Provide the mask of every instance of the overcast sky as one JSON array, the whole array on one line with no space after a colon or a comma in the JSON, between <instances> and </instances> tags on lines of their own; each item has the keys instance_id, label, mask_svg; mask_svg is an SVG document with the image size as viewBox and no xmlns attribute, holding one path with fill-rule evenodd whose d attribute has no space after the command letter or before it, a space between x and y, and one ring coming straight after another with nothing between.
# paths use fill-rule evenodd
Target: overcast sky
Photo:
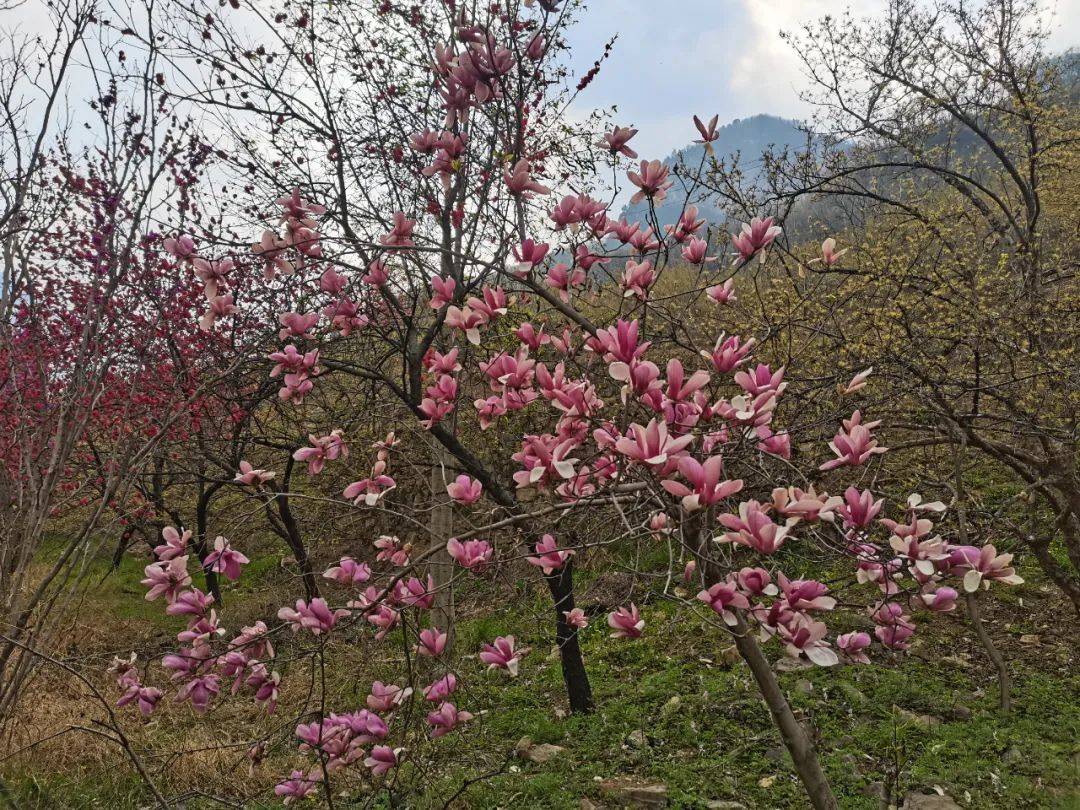
<instances>
[{"instance_id":1,"label":"overcast sky","mask_svg":"<svg viewBox=\"0 0 1080 810\"><path fill-rule=\"evenodd\" d=\"M633 145L643 158L662 158L696 138L690 116L719 114L721 124L762 112L797 118L807 112L797 96L804 83L797 61L778 34L830 13L836 17L849 7L858 15L879 12L888 4L883 0L587 0L587 7L570 36L579 73L589 68L613 33L619 34L613 54L581 100L581 108L618 106L617 122L640 128ZM1052 17L1053 32L1051 44L1054 51L1080 45L1080 0L1047 0L1046 9Z\"/></svg>"}]
</instances>

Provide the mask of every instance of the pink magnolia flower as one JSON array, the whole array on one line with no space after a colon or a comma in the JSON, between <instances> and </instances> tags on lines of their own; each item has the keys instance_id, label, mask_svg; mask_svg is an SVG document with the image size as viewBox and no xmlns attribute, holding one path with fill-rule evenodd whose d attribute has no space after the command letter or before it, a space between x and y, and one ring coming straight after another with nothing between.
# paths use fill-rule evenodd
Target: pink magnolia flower
<instances>
[{"instance_id":1,"label":"pink magnolia flower","mask_svg":"<svg viewBox=\"0 0 1080 810\"><path fill-rule=\"evenodd\" d=\"M431 728L431 738L439 738L453 731L456 727L473 719L473 715L467 711L459 710L452 703L443 702L436 711L430 712L427 716L427 721Z\"/></svg>"},{"instance_id":2,"label":"pink magnolia flower","mask_svg":"<svg viewBox=\"0 0 1080 810\"><path fill-rule=\"evenodd\" d=\"M628 171L627 176L631 183L640 189L631 197L631 204L635 204L649 197L654 203L659 203L665 199L667 191L673 185L673 181L667 179L669 170L660 160L646 161L642 160L638 172Z\"/></svg>"},{"instance_id":3,"label":"pink magnolia flower","mask_svg":"<svg viewBox=\"0 0 1080 810\"><path fill-rule=\"evenodd\" d=\"M320 277L319 284L320 290L334 296L338 295L343 292L347 285L348 279L333 268L327 268Z\"/></svg>"},{"instance_id":4,"label":"pink magnolia flower","mask_svg":"<svg viewBox=\"0 0 1080 810\"><path fill-rule=\"evenodd\" d=\"M606 133L602 136L602 140L596 146L605 147L613 154L622 154L631 159L636 159L638 156L636 152L627 145L628 141L636 135L639 130L626 127L615 126L611 133Z\"/></svg>"},{"instance_id":5,"label":"pink magnolia flower","mask_svg":"<svg viewBox=\"0 0 1080 810\"><path fill-rule=\"evenodd\" d=\"M291 344L287 344L282 351L271 353L268 358L276 364L269 374L270 378L275 378L284 373L293 373L305 377L309 375L317 375L320 371L317 365L319 354L317 349L302 354Z\"/></svg>"},{"instance_id":6,"label":"pink magnolia flower","mask_svg":"<svg viewBox=\"0 0 1080 810\"><path fill-rule=\"evenodd\" d=\"M749 224L743 223L741 232L733 237L733 245L737 251L736 262L740 260L745 262L760 254L761 260L764 261L764 249L770 245L782 231L781 226L773 225L773 217L760 218L755 216Z\"/></svg>"},{"instance_id":7,"label":"pink magnolia flower","mask_svg":"<svg viewBox=\"0 0 1080 810\"><path fill-rule=\"evenodd\" d=\"M349 615L349 611L344 609L331 610L325 600L317 596L308 603L301 599L296 600L295 610L287 607L282 607L277 614L279 619L290 624L294 633L303 628L309 630L314 636L330 632L334 627L339 619Z\"/></svg>"},{"instance_id":8,"label":"pink magnolia flower","mask_svg":"<svg viewBox=\"0 0 1080 810\"><path fill-rule=\"evenodd\" d=\"M321 473L324 468L326 461L331 461L348 456L348 448L342 438L342 429L335 429L329 435L318 437L309 433L310 446L299 448L292 455L294 460L307 463L309 476Z\"/></svg>"},{"instance_id":9,"label":"pink magnolia flower","mask_svg":"<svg viewBox=\"0 0 1080 810\"><path fill-rule=\"evenodd\" d=\"M371 568L367 563L359 562L349 557L342 557L337 565L329 568L323 573L323 577L337 582L343 585L357 585L368 581L371 577Z\"/></svg>"},{"instance_id":10,"label":"pink magnolia flower","mask_svg":"<svg viewBox=\"0 0 1080 810\"><path fill-rule=\"evenodd\" d=\"M608 614L607 621L609 626L613 631L609 636L613 638L637 638L642 635L646 622L641 618L638 608L632 603L627 607L620 607Z\"/></svg>"},{"instance_id":11,"label":"pink magnolia flower","mask_svg":"<svg viewBox=\"0 0 1080 810\"><path fill-rule=\"evenodd\" d=\"M447 551L451 558L464 568L475 571L480 571L491 561L493 553L492 546L485 540L468 540L463 543L456 538L451 538L447 543Z\"/></svg>"},{"instance_id":12,"label":"pink magnolia flower","mask_svg":"<svg viewBox=\"0 0 1080 810\"><path fill-rule=\"evenodd\" d=\"M256 255L262 257L264 264L264 278L269 281L275 278L279 272L285 275L290 275L296 271L293 263L288 260L285 255L289 245L287 241L279 238L272 230L267 229L263 231L259 242L252 245L252 252Z\"/></svg>"},{"instance_id":13,"label":"pink magnolia flower","mask_svg":"<svg viewBox=\"0 0 1080 810\"><path fill-rule=\"evenodd\" d=\"M303 314L295 312L288 312L279 316L279 322L283 328L278 333L280 341L294 338L309 339L313 337L310 331L319 321L319 312Z\"/></svg>"},{"instance_id":14,"label":"pink magnolia flower","mask_svg":"<svg viewBox=\"0 0 1080 810\"><path fill-rule=\"evenodd\" d=\"M681 254L685 260L691 264L701 264L706 261L711 261L717 257L707 257L708 244L706 240L697 237L693 237L681 248ZM709 287L707 290L711 297L711 291L717 289L723 289L718 287ZM733 283L729 278L729 283Z\"/></svg>"},{"instance_id":15,"label":"pink magnolia flower","mask_svg":"<svg viewBox=\"0 0 1080 810\"><path fill-rule=\"evenodd\" d=\"M618 319L616 324L603 330L598 331L590 346L604 353L605 360L612 364L616 363L631 364L641 359L651 344L649 342L639 343L639 324L637 320L629 321ZM625 376L616 376L612 374L615 379L625 379Z\"/></svg>"},{"instance_id":16,"label":"pink magnolia flower","mask_svg":"<svg viewBox=\"0 0 1080 810\"><path fill-rule=\"evenodd\" d=\"M364 761L364 766L371 770L374 776L380 776L385 774L398 765L399 759L402 749L391 749L390 747L381 745L373 747L369 755Z\"/></svg>"},{"instance_id":17,"label":"pink magnolia flower","mask_svg":"<svg viewBox=\"0 0 1080 810\"><path fill-rule=\"evenodd\" d=\"M419 634L419 642L416 648L416 653L420 656L437 657L443 653L446 647L448 640L448 635L437 628L430 628L422 630Z\"/></svg>"},{"instance_id":18,"label":"pink magnolia flower","mask_svg":"<svg viewBox=\"0 0 1080 810\"><path fill-rule=\"evenodd\" d=\"M838 496L818 495L812 485L807 492L797 487L775 488L772 492L772 505L778 514L790 519L812 522L820 520L831 521L835 519L835 512L844 501Z\"/></svg>"},{"instance_id":19,"label":"pink magnolia flower","mask_svg":"<svg viewBox=\"0 0 1080 810\"><path fill-rule=\"evenodd\" d=\"M865 387L867 379L873 371L872 366L859 372L845 385L838 384L837 389L841 396L850 395L860 390Z\"/></svg>"},{"instance_id":20,"label":"pink magnolia flower","mask_svg":"<svg viewBox=\"0 0 1080 810\"><path fill-rule=\"evenodd\" d=\"M791 459L791 436L786 431L775 433L765 426L760 426L755 430L760 440L756 446L762 452L782 458Z\"/></svg>"},{"instance_id":21,"label":"pink magnolia flower","mask_svg":"<svg viewBox=\"0 0 1080 810\"><path fill-rule=\"evenodd\" d=\"M173 616L186 615L197 617L205 617L214 601L214 597L195 588L178 593L166 608L166 613Z\"/></svg>"},{"instance_id":22,"label":"pink magnolia flower","mask_svg":"<svg viewBox=\"0 0 1080 810\"><path fill-rule=\"evenodd\" d=\"M845 528L863 528L869 525L880 512L883 504L882 500L874 500L872 492L868 490L860 491L853 487L849 487L844 494L844 503L837 507L837 512L843 520Z\"/></svg>"},{"instance_id":23,"label":"pink magnolia flower","mask_svg":"<svg viewBox=\"0 0 1080 810\"><path fill-rule=\"evenodd\" d=\"M456 284L455 278L444 278L440 276L432 276L431 280L432 294L429 304L432 309L439 310L453 301Z\"/></svg>"},{"instance_id":24,"label":"pink magnolia flower","mask_svg":"<svg viewBox=\"0 0 1080 810\"><path fill-rule=\"evenodd\" d=\"M719 136L717 129L718 119L718 115L714 115L706 126L698 116L694 114L693 121L695 126L702 138L693 142L706 145L711 155L712 153L711 143L716 140Z\"/></svg>"},{"instance_id":25,"label":"pink magnolia flower","mask_svg":"<svg viewBox=\"0 0 1080 810\"><path fill-rule=\"evenodd\" d=\"M480 482L472 479L467 475L461 474L451 483L447 485L447 493L454 501L462 505L470 505L475 503L480 499L482 492L482 486Z\"/></svg>"},{"instance_id":26,"label":"pink magnolia flower","mask_svg":"<svg viewBox=\"0 0 1080 810\"><path fill-rule=\"evenodd\" d=\"M814 580L788 580L782 572L778 574L778 581L788 607L795 612L806 612L818 610L832 610L836 604L836 599L825 595L829 589L825 584Z\"/></svg>"},{"instance_id":27,"label":"pink magnolia flower","mask_svg":"<svg viewBox=\"0 0 1080 810\"><path fill-rule=\"evenodd\" d=\"M304 770L293 770L289 778L276 785L274 789L275 795L282 799L285 805L305 799L316 792L319 781L313 773L312 777L305 776Z\"/></svg>"},{"instance_id":28,"label":"pink magnolia flower","mask_svg":"<svg viewBox=\"0 0 1080 810\"><path fill-rule=\"evenodd\" d=\"M721 332L711 353L702 350L702 356L712 361L714 368L720 373L728 373L750 360L750 352L756 344L756 339L751 338L744 342L736 335L727 337Z\"/></svg>"},{"instance_id":29,"label":"pink magnolia flower","mask_svg":"<svg viewBox=\"0 0 1080 810\"><path fill-rule=\"evenodd\" d=\"M694 205L687 205L676 223L666 226L666 230L678 243L682 243L695 234L705 223L705 219L698 217L698 208Z\"/></svg>"},{"instance_id":30,"label":"pink magnolia flower","mask_svg":"<svg viewBox=\"0 0 1080 810\"><path fill-rule=\"evenodd\" d=\"M132 703L136 704L140 712L144 717L148 717L155 709L163 694L160 690L154 687L146 687L136 683L131 683L116 703L116 707L122 707Z\"/></svg>"},{"instance_id":31,"label":"pink magnolia flower","mask_svg":"<svg viewBox=\"0 0 1080 810\"><path fill-rule=\"evenodd\" d=\"M518 245L512 247L512 254L515 260L508 265L509 270L520 278L525 278L532 269L543 261L550 249L549 244L536 242L530 238L526 238Z\"/></svg>"},{"instance_id":32,"label":"pink magnolia flower","mask_svg":"<svg viewBox=\"0 0 1080 810\"><path fill-rule=\"evenodd\" d=\"M523 648L515 651L515 636L496 637L492 644L484 644L479 655L481 662L487 664L489 670L502 669L507 671L511 677L517 677L521 658L529 652L529 648Z\"/></svg>"},{"instance_id":33,"label":"pink magnolia flower","mask_svg":"<svg viewBox=\"0 0 1080 810\"><path fill-rule=\"evenodd\" d=\"M177 693L176 701L181 702L185 700L190 700L195 711L201 714L206 712L210 702L220 691L219 675L210 673L192 679L180 687Z\"/></svg>"},{"instance_id":34,"label":"pink magnolia flower","mask_svg":"<svg viewBox=\"0 0 1080 810\"><path fill-rule=\"evenodd\" d=\"M811 619L801 614L796 614L789 623L779 625L779 634L785 644L785 650L789 655L796 656L803 652L811 662L820 666L833 666L839 662L838 656L824 640L827 630L826 624Z\"/></svg>"},{"instance_id":35,"label":"pink magnolia flower","mask_svg":"<svg viewBox=\"0 0 1080 810\"><path fill-rule=\"evenodd\" d=\"M232 294L226 294L213 296L208 302L209 306L198 324L201 331L209 331L217 320L231 315L237 311L237 307L234 304L234 300Z\"/></svg>"},{"instance_id":36,"label":"pink magnolia flower","mask_svg":"<svg viewBox=\"0 0 1080 810\"><path fill-rule=\"evenodd\" d=\"M241 485L257 487L271 480L275 477L275 473L260 469L256 469L247 461L241 460L239 464L239 470L233 480Z\"/></svg>"},{"instance_id":37,"label":"pink magnolia flower","mask_svg":"<svg viewBox=\"0 0 1080 810\"><path fill-rule=\"evenodd\" d=\"M512 455L512 459L522 464L525 469L515 472L513 476L518 488L533 487L545 488L556 481L572 479L575 475L575 466L578 459L569 455L577 446L577 440L572 437L561 441L556 437L549 434L542 435L527 435L523 438L521 451Z\"/></svg>"},{"instance_id":38,"label":"pink magnolia flower","mask_svg":"<svg viewBox=\"0 0 1080 810\"><path fill-rule=\"evenodd\" d=\"M553 535L545 533L542 538L535 546L536 556L526 558L527 562L541 568L544 575L549 575L555 571L561 569L575 552L571 550L560 550Z\"/></svg>"},{"instance_id":39,"label":"pink magnolia flower","mask_svg":"<svg viewBox=\"0 0 1080 810\"><path fill-rule=\"evenodd\" d=\"M782 546L790 530L789 526L780 526L772 521L765 509L756 499L740 503L738 515L724 514L719 516L720 523L731 531L716 539L720 542L731 542L747 546L767 555L771 555Z\"/></svg>"},{"instance_id":40,"label":"pink magnolia flower","mask_svg":"<svg viewBox=\"0 0 1080 810\"><path fill-rule=\"evenodd\" d=\"M439 702L444 700L456 690L458 683L455 673L450 672L430 684L424 688L423 693L425 699L432 702Z\"/></svg>"},{"instance_id":41,"label":"pink magnolia flower","mask_svg":"<svg viewBox=\"0 0 1080 810\"><path fill-rule=\"evenodd\" d=\"M221 536L217 536L214 545L214 551L209 554L203 562L204 566L215 572L224 574L228 579L234 581L239 578L241 571L241 566L250 562L249 558L232 548L229 541Z\"/></svg>"},{"instance_id":42,"label":"pink magnolia flower","mask_svg":"<svg viewBox=\"0 0 1080 810\"><path fill-rule=\"evenodd\" d=\"M870 660L864 651L872 643L869 634L862 632L851 632L837 637L836 642L838 648L847 660L853 663L869 664Z\"/></svg>"},{"instance_id":43,"label":"pink magnolia flower","mask_svg":"<svg viewBox=\"0 0 1080 810\"><path fill-rule=\"evenodd\" d=\"M377 561L389 560L394 565L404 568L409 562L412 545L407 543L403 545L401 540L395 536L383 535L374 541L374 546L380 550L376 557Z\"/></svg>"},{"instance_id":44,"label":"pink magnolia flower","mask_svg":"<svg viewBox=\"0 0 1080 810\"><path fill-rule=\"evenodd\" d=\"M624 297L635 296L642 300L646 299L648 295L648 289L656 278L651 261L644 261L637 263L632 260L627 260L622 278L621 285L625 289Z\"/></svg>"},{"instance_id":45,"label":"pink magnolia flower","mask_svg":"<svg viewBox=\"0 0 1080 810\"><path fill-rule=\"evenodd\" d=\"M736 573L736 583L743 592L751 596L758 597L763 595L772 596L778 594L778 588L772 581L771 575L763 568L745 567Z\"/></svg>"},{"instance_id":46,"label":"pink magnolia flower","mask_svg":"<svg viewBox=\"0 0 1080 810\"><path fill-rule=\"evenodd\" d=\"M698 593L697 598L711 607L717 614L721 616L727 625L733 626L738 623L737 615L733 609L750 610L750 604L746 597L738 591L736 584L731 582L719 582Z\"/></svg>"},{"instance_id":47,"label":"pink magnolia flower","mask_svg":"<svg viewBox=\"0 0 1080 810\"><path fill-rule=\"evenodd\" d=\"M414 243L412 237L416 222L407 218L403 212L397 211L392 216L392 229L380 239L381 244L391 247L411 247Z\"/></svg>"},{"instance_id":48,"label":"pink magnolia flower","mask_svg":"<svg viewBox=\"0 0 1080 810\"><path fill-rule=\"evenodd\" d=\"M550 193L550 189L532 178L532 166L527 159L522 158L516 162L512 168L504 170L504 180L512 195L528 198L534 194L545 195Z\"/></svg>"},{"instance_id":49,"label":"pink magnolia flower","mask_svg":"<svg viewBox=\"0 0 1080 810\"><path fill-rule=\"evenodd\" d=\"M563 614L567 624L571 627L578 629L584 629L588 627L588 620L584 611L580 608L573 608L572 610L564 611Z\"/></svg>"},{"instance_id":50,"label":"pink magnolia flower","mask_svg":"<svg viewBox=\"0 0 1080 810\"><path fill-rule=\"evenodd\" d=\"M400 604L427 610L433 606L436 586L430 573L426 578L426 582L414 577L398 581L393 592L393 598Z\"/></svg>"},{"instance_id":51,"label":"pink magnolia flower","mask_svg":"<svg viewBox=\"0 0 1080 810\"><path fill-rule=\"evenodd\" d=\"M715 285L707 288L706 293L712 300L718 304L734 303L737 299L734 290L734 278L729 278L721 285Z\"/></svg>"},{"instance_id":52,"label":"pink magnolia flower","mask_svg":"<svg viewBox=\"0 0 1080 810\"><path fill-rule=\"evenodd\" d=\"M545 283L550 287L558 291L562 301L568 302L570 289L584 286L587 280L587 276L584 270L579 267L569 268L565 263L558 263L549 269Z\"/></svg>"},{"instance_id":53,"label":"pink magnolia flower","mask_svg":"<svg viewBox=\"0 0 1080 810\"><path fill-rule=\"evenodd\" d=\"M945 586L941 586L930 592L921 594L921 600L927 608L934 612L948 612L954 610L956 606L955 602L959 595L955 589Z\"/></svg>"},{"instance_id":54,"label":"pink magnolia flower","mask_svg":"<svg viewBox=\"0 0 1080 810\"><path fill-rule=\"evenodd\" d=\"M404 688L391 684L387 685L375 680L372 685L370 693L366 699L366 704L372 711L384 713L392 711L403 703L414 691L410 688Z\"/></svg>"},{"instance_id":55,"label":"pink magnolia flower","mask_svg":"<svg viewBox=\"0 0 1080 810\"><path fill-rule=\"evenodd\" d=\"M826 471L845 465L856 466L861 465L874 455L886 452L888 448L880 447L870 431L881 422L875 421L863 424L861 412L856 409L850 419L843 420L843 429L835 435L833 440L829 445L837 457L820 465L819 470Z\"/></svg>"},{"instance_id":56,"label":"pink magnolia flower","mask_svg":"<svg viewBox=\"0 0 1080 810\"><path fill-rule=\"evenodd\" d=\"M710 506L742 490L743 480L721 480L723 473L723 460L720 455L712 456L702 463L690 456L684 456L679 459L678 470L693 488L688 487L680 482L668 479L661 482L662 487L671 494L682 499L682 506L686 511L691 512Z\"/></svg>"},{"instance_id":57,"label":"pink magnolia flower","mask_svg":"<svg viewBox=\"0 0 1080 810\"><path fill-rule=\"evenodd\" d=\"M210 261L200 258L194 258L192 264L195 274L202 282L204 286L204 294L207 300L211 300L217 296L220 289L226 285L228 273L234 268L233 260L227 258L217 261Z\"/></svg>"},{"instance_id":58,"label":"pink magnolia flower","mask_svg":"<svg viewBox=\"0 0 1080 810\"><path fill-rule=\"evenodd\" d=\"M909 648L907 641L915 630L915 626L908 616L904 614L902 606L896 603L883 603L873 612L872 617L876 624L875 635L884 646L891 649L904 650Z\"/></svg>"},{"instance_id":59,"label":"pink magnolia flower","mask_svg":"<svg viewBox=\"0 0 1080 810\"><path fill-rule=\"evenodd\" d=\"M787 388L783 381L784 371L782 367L775 372L766 364L759 363L753 370L745 370L737 372L733 377L735 382L749 395L755 396L768 391L773 391L780 395Z\"/></svg>"},{"instance_id":60,"label":"pink magnolia flower","mask_svg":"<svg viewBox=\"0 0 1080 810\"><path fill-rule=\"evenodd\" d=\"M258 663L251 668L251 672L245 681L246 685L254 689L254 698L257 703L263 704L269 714L273 714L276 709L279 693L281 677L280 672L269 672L264 664Z\"/></svg>"},{"instance_id":61,"label":"pink magnolia flower","mask_svg":"<svg viewBox=\"0 0 1080 810\"><path fill-rule=\"evenodd\" d=\"M976 592L981 587L988 589L992 580L1011 585L1023 584L1024 580L1015 573L1015 569L1010 564L1014 555L1010 554L998 555L995 546L988 544L980 548L969 546L955 546L951 548L948 559L950 573L958 576L962 574L964 591L968 593Z\"/></svg>"},{"instance_id":62,"label":"pink magnolia flower","mask_svg":"<svg viewBox=\"0 0 1080 810\"><path fill-rule=\"evenodd\" d=\"M446 309L445 323L450 328L459 330L465 334L470 343L480 345L480 327L484 326L491 320L486 313L474 310L467 305L462 308L450 304Z\"/></svg>"},{"instance_id":63,"label":"pink magnolia flower","mask_svg":"<svg viewBox=\"0 0 1080 810\"><path fill-rule=\"evenodd\" d=\"M645 428L636 423L630 425L630 435L620 438L616 443L615 448L620 454L654 468L663 467L669 460L680 457L695 437L691 434L675 437L670 436L666 424L653 419Z\"/></svg>"},{"instance_id":64,"label":"pink magnolia flower","mask_svg":"<svg viewBox=\"0 0 1080 810\"><path fill-rule=\"evenodd\" d=\"M170 560L184 554L188 543L192 535L191 530L182 530L182 534L170 525L161 530L165 543L155 547L154 552L158 559L163 561Z\"/></svg>"},{"instance_id":65,"label":"pink magnolia flower","mask_svg":"<svg viewBox=\"0 0 1080 810\"><path fill-rule=\"evenodd\" d=\"M163 240L163 246L166 251L176 258L182 260L188 260L196 257L196 246L194 240L191 236L182 234L175 238L169 237Z\"/></svg>"},{"instance_id":66,"label":"pink magnolia flower","mask_svg":"<svg viewBox=\"0 0 1080 810\"><path fill-rule=\"evenodd\" d=\"M344 497L354 501L357 505L362 501L368 506L376 506L380 499L397 486L395 480L389 475L382 474L374 477L351 483L343 492Z\"/></svg>"},{"instance_id":67,"label":"pink magnolia flower","mask_svg":"<svg viewBox=\"0 0 1080 810\"><path fill-rule=\"evenodd\" d=\"M376 288L380 288L386 285L389 280L389 272L385 262L377 259L369 263L368 268L368 272L362 277L362 281Z\"/></svg>"},{"instance_id":68,"label":"pink magnolia flower","mask_svg":"<svg viewBox=\"0 0 1080 810\"><path fill-rule=\"evenodd\" d=\"M154 563L145 567L144 572L147 577L140 582L149 589L145 596L146 601L154 601L160 596L165 596L166 600L171 603L177 598L179 592L191 584L191 578L187 571L187 563L188 557L185 555Z\"/></svg>"},{"instance_id":69,"label":"pink magnolia flower","mask_svg":"<svg viewBox=\"0 0 1080 810\"><path fill-rule=\"evenodd\" d=\"M830 267L836 264L844 254L848 252L848 249L836 251L836 240L830 236L822 242L821 249L822 256L809 261L811 264L821 262L826 266Z\"/></svg>"}]
</instances>

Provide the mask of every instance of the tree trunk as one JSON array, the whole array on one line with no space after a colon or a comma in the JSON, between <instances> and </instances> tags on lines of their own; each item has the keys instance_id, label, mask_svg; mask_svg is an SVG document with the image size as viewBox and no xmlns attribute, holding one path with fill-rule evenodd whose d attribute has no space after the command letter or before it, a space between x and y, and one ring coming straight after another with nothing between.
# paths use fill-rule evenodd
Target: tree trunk
<instances>
[{"instance_id":1,"label":"tree trunk","mask_svg":"<svg viewBox=\"0 0 1080 810\"><path fill-rule=\"evenodd\" d=\"M271 521L272 527L283 537L293 554L301 573L306 595L308 600L319 596L318 582L313 570L300 528L292 512L289 497L291 477L294 467L294 461L291 455L287 462L280 487L275 489L271 487L274 494L279 516L280 528ZM268 509L268 517L273 518L273 514Z\"/></svg>"},{"instance_id":2,"label":"tree trunk","mask_svg":"<svg viewBox=\"0 0 1080 810\"><path fill-rule=\"evenodd\" d=\"M737 626L731 628L737 650L749 667L783 740L814 810L837 810L837 803L809 736L795 717L772 669L751 629L739 614ZM722 580L722 571L710 554L711 546L709 527L713 521L706 520L704 509L683 514L682 526L684 542L692 544L703 583L708 587Z\"/></svg>"},{"instance_id":3,"label":"tree trunk","mask_svg":"<svg viewBox=\"0 0 1080 810\"><path fill-rule=\"evenodd\" d=\"M1004 714L1008 714L1011 710L1011 677L1006 663L987 632L981 620L981 613L977 593L966 593L966 604L970 620L980 642L986 651L997 671L999 686L999 707Z\"/></svg>"},{"instance_id":4,"label":"tree trunk","mask_svg":"<svg viewBox=\"0 0 1080 810\"><path fill-rule=\"evenodd\" d=\"M569 559L561 569L545 577L554 604L557 626L556 640L560 653L561 664L571 712L576 713L589 713L595 708L595 704L580 648L577 628L569 625L564 614L575 607L573 583L573 562Z\"/></svg>"},{"instance_id":5,"label":"tree trunk","mask_svg":"<svg viewBox=\"0 0 1080 810\"><path fill-rule=\"evenodd\" d=\"M220 485L212 485L201 490L197 503L196 518L195 549L197 557L203 570L206 588L209 594L213 596L215 603L220 607L223 603L219 581L216 573L205 566L204 561L209 553L209 546L207 542L208 519L210 503L213 495Z\"/></svg>"},{"instance_id":6,"label":"tree trunk","mask_svg":"<svg viewBox=\"0 0 1080 810\"><path fill-rule=\"evenodd\" d=\"M803 727L795 717L772 668L748 626L740 616L738 625L733 630L735 644L740 654L749 667L777 727L780 731L785 745L791 756L800 779L815 810L837 810L838 806L811 740Z\"/></svg>"},{"instance_id":7,"label":"tree trunk","mask_svg":"<svg viewBox=\"0 0 1080 810\"><path fill-rule=\"evenodd\" d=\"M431 494L431 508L429 516L429 525L431 544L444 546L429 559L428 572L434 582L436 590L432 613L433 623L447 634L447 653L454 643L455 603L452 579L453 561L444 547L446 542L451 538L453 530L453 502L445 489L450 479L447 467L454 462L454 457L438 443L432 443L432 464L429 478Z\"/></svg>"}]
</instances>

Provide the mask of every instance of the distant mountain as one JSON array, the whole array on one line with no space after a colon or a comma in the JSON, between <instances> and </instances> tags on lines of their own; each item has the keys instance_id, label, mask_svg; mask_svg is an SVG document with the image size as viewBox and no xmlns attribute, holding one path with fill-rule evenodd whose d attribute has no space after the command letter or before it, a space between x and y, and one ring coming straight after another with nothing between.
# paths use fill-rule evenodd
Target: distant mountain
<instances>
[{"instance_id":1,"label":"distant mountain","mask_svg":"<svg viewBox=\"0 0 1080 810\"><path fill-rule=\"evenodd\" d=\"M798 122L766 114L761 114L743 119L737 119L718 129L718 138L713 144L717 159L729 159L736 154L740 156L739 165L746 181L753 182L761 169L761 154L768 149L780 150L785 147L806 148L806 135L798 129ZM661 226L675 223L687 200L687 195L679 179L674 177L675 182L664 201L655 207ZM663 161L673 172L681 164L695 171L702 161L704 145L692 144L676 152ZM690 203L697 205L700 216L710 223L723 223L726 217L715 199L699 190L691 196ZM647 201L625 206L621 214L629 221L645 222L648 210Z\"/></svg>"}]
</instances>

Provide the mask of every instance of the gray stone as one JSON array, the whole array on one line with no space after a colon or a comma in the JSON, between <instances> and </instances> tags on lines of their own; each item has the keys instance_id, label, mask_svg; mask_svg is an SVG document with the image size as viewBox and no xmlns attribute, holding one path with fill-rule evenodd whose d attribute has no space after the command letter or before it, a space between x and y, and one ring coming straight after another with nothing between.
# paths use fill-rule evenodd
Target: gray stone
<instances>
[{"instance_id":1,"label":"gray stone","mask_svg":"<svg viewBox=\"0 0 1080 810\"><path fill-rule=\"evenodd\" d=\"M936 794L909 794L905 799L902 810L962 810L962 807L947 795L943 796Z\"/></svg>"},{"instance_id":2,"label":"gray stone","mask_svg":"<svg viewBox=\"0 0 1080 810\"><path fill-rule=\"evenodd\" d=\"M803 678L796 681L794 685L794 691L800 694L807 695L811 694L814 689L813 683L807 679Z\"/></svg>"},{"instance_id":3,"label":"gray stone","mask_svg":"<svg viewBox=\"0 0 1080 810\"><path fill-rule=\"evenodd\" d=\"M646 735L644 731L639 729L632 732L626 737L626 742L630 747L639 749L648 747L649 743Z\"/></svg>"},{"instance_id":4,"label":"gray stone","mask_svg":"<svg viewBox=\"0 0 1080 810\"><path fill-rule=\"evenodd\" d=\"M667 805L668 801L666 785L659 783L638 782L627 779L607 779L600 783L601 791L612 798L634 808L648 808L663 807Z\"/></svg>"},{"instance_id":5,"label":"gray stone","mask_svg":"<svg viewBox=\"0 0 1080 810\"><path fill-rule=\"evenodd\" d=\"M677 694L668 699L661 708L661 714L665 716L671 715L678 711L681 706L681 699Z\"/></svg>"},{"instance_id":6,"label":"gray stone","mask_svg":"<svg viewBox=\"0 0 1080 810\"><path fill-rule=\"evenodd\" d=\"M520 739L514 749L520 758L539 764L545 764L566 750L565 748L557 745L545 743L541 744L533 744L531 738L526 736Z\"/></svg>"},{"instance_id":7,"label":"gray stone","mask_svg":"<svg viewBox=\"0 0 1080 810\"><path fill-rule=\"evenodd\" d=\"M773 668L778 672L787 672L807 670L813 668L814 664L808 660L799 658L783 657L777 661Z\"/></svg>"},{"instance_id":8,"label":"gray stone","mask_svg":"<svg viewBox=\"0 0 1080 810\"><path fill-rule=\"evenodd\" d=\"M737 801L727 800L711 800L705 804L707 810L746 810L746 806Z\"/></svg>"}]
</instances>

